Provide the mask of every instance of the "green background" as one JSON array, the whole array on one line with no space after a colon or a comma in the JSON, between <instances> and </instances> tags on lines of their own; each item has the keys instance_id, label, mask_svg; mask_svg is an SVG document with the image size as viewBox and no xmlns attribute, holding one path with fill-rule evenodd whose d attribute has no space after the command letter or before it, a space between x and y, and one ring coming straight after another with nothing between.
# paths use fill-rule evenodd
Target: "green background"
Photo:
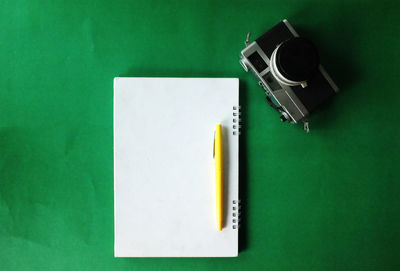
<instances>
[{"instance_id":1,"label":"green background","mask_svg":"<svg viewBox=\"0 0 400 271\"><path fill-rule=\"evenodd\" d=\"M398 270L400 263L400 226L399 113L400 21L398 1L144 1L77 1L1 0L0 8L0 270L153 270L157 268L179 270ZM244 124L241 140L241 193L243 212L240 240L241 251L238 258L214 258L114 259L113 250L113 79L118 76L239 77ZM318 46L323 64L342 91L335 99L310 119L311 133L307 134L298 126L279 122L279 115L266 105L264 93L250 74L244 72L237 61L248 31L256 38L286 17L300 34L313 40Z\"/></svg>"}]
</instances>

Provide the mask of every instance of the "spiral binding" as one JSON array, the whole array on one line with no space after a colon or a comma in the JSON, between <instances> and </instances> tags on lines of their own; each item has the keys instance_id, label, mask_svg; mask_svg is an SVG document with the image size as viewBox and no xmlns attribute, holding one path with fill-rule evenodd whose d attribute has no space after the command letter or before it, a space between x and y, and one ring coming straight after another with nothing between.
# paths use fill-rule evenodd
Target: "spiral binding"
<instances>
[{"instance_id":1,"label":"spiral binding","mask_svg":"<svg viewBox=\"0 0 400 271\"><path fill-rule=\"evenodd\" d=\"M240 200L233 200L232 203L232 228L234 229L238 229L240 226Z\"/></svg>"},{"instance_id":2,"label":"spiral binding","mask_svg":"<svg viewBox=\"0 0 400 271\"><path fill-rule=\"evenodd\" d=\"M240 119L241 113L241 108L238 104L237 106L233 106L233 121L232 125L233 131L233 135L240 135L241 123L241 117ZM233 200L232 203L232 228L237 230L240 226L240 200Z\"/></svg>"},{"instance_id":3,"label":"spiral binding","mask_svg":"<svg viewBox=\"0 0 400 271\"><path fill-rule=\"evenodd\" d=\"M241 123L241 117L240 119L241 112L241 108L238 104L238 106L233 106L233 122L232 126L233 130L233 135L240 135Z\"/></svg>"}]
</instances>

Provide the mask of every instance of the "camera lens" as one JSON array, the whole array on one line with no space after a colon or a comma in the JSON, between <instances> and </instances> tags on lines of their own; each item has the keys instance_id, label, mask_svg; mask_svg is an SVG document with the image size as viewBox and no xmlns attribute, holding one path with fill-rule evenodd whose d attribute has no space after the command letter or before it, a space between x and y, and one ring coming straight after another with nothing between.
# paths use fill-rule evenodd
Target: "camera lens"
<instances>
[{"instance_id":1,"label":"camera lens","mask_svg":"<svg viewBox=\"0 0 400 271\"><path fill-rule=\"evenodd\" d=\"M314 46L312 42L304 38L297 37L288 40L282 43L279 47L276 53L276 66L280 73L286 78L293 81L306 81L311 78L314 73L316 72L319 65L319 56L315 46Z\"/></svg>"}]
</instances>

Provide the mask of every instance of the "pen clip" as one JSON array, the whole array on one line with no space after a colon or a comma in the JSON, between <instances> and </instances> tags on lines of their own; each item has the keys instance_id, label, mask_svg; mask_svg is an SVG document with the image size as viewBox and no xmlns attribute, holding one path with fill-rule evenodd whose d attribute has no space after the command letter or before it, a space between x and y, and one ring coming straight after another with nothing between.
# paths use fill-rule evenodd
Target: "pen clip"
<instances>
[{"instance_id":1,"label":"pen clip","mask_svg":"<svg viewBox=\"0 0 400 271\"><path fill-rule=\"evenodd\" d=\"M214 130L214 135L213 148L213 158L215 158L215 132Z\"/></svg>"}]
</instances>

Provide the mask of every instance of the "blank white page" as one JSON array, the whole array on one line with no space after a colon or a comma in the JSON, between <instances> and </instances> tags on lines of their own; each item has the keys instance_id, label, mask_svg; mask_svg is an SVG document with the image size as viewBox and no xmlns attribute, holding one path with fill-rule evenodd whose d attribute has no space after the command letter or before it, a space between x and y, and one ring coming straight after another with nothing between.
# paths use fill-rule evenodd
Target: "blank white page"
<instances>
[{"instance_id":1,"label":"blank white page","mask_svg":"<svg viewBox=\"0 0 400 271\"><path fill-rule=\"evenodd\" d=\"M115 257L232 257L238 255L238 142L236 114L239 103L239 79L217 78L114 78L114 191L115 213ZM224 224L222 232L217 230L216 213L216 200L213 153L214 130L217 123L222 124L224 155Z\"/></svg>"}]
</instances>

